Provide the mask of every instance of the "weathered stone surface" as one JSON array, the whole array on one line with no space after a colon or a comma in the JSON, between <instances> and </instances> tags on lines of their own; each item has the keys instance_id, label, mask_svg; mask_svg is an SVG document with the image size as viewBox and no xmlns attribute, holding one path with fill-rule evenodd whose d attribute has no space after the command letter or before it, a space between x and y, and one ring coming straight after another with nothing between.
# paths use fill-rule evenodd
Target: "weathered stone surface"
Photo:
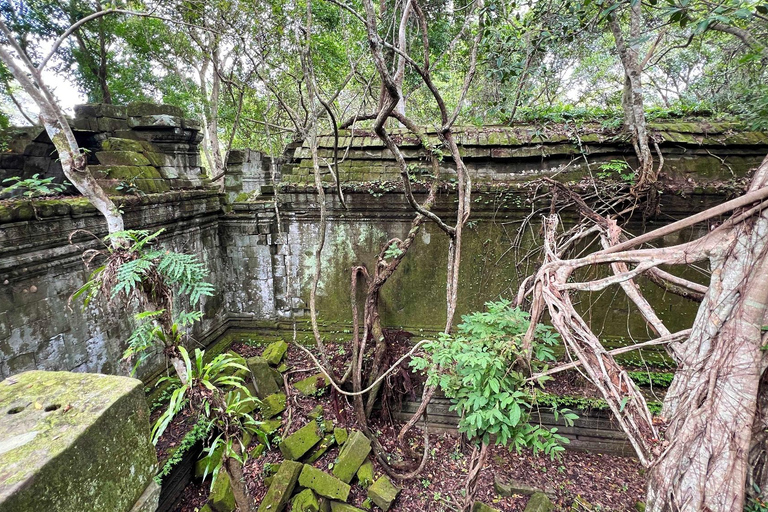
<instances>
[{"instance_id":1,"label":"weathered stone surface","mask_svg":"<svg viewBox=\"0 0 768 512\"><path fill-rule=\"evenodd\" d=\"M262 356L270 365L274 366L278 366L282 360L288 348L288 344L281 340L279 340L267 346L263 351Z\"/></svg>"},{"instance_id":2,"label":"weathered stone surface","mask_svg":"<svg viewBox=\"0 0 768 512\"><path fill-rule=\"evenodd\" d=\"M319 391L328 386L327 378L322 374L317 374L296 382L293 385L298 392L304 396L310 396L314 395Z\"/></svg>"},{"instance_id":3,"label":"weathered stone surface","mask_svg":"<svg viewBox=\"0 0 768 512\"><path fill-rule=\"evenodd\" d=\"M311 489L318 495L334 500L346 501L350 491L350 486L337 478L311 466L305 464L299 477L299 484L304 487Z\"/></svg>"},{"instance_id":4,"label":"weathered stone surface","mask_svg":"<svg viewBox=\"0 0 768 512\"><path fill-rule=\"evenodd\" d=\"M158 505L161 492L161 487L153 479L131 509L130 512L156 512Z\"/></svg>"},{"instance_id":5,"label":"weathered stone surface","mask_svg":"<svg viewBox=\"0 0 768 512\"><path fill-rule=\"evenodd\" d=\"M270 419L284 411L286 407L286 395L283 393L277 393L266 397L261 402L259 406L263 417L267 419Z\"/></svg>"},{"instance_id":6,"label":"weathered stone surface","mask_svg":"<svg viewBox=\"0 0 768 512\"><path fill-rule=\"evenodd\" d=\"M256 388L256 393L259 398L264 398L275 393L278 393L281 389L275 381L272 369L264 358L256 356L247 359L247 365L251 372L254 384Z\"/></svg>"},{"instance_id":7,"label":"weathered stone surface","mask_svg":"<svg viewBox=\"0 0 768 512\"><path fill-rule=\"evenodd\" d=\"M126 151L102 151L95 154L101 165L137 166L145 166L150 165L150 161L140 152Z\"/></svg>"},{"instance_id":8,"label":"weathered stone surface","mask_svg":"<svg viewBox=\"0 0 768 512\"><path fill-rule=\"evenodd\" d=\"M508 497L516 494L519 495L531 495L537 492L543 492L542 490L514 480L508 480L497 474L498 475L494 475L494 489L498 495Z\"/></svg>"},{"instance_id":9,"label":"weathered stone surface","mask_svg":"<svg viewBox=\"0 0 768 512\"><path fill-rule=\"evenodd\" d=\"M279 448L285 458L292 460L297 460L303 456L317 444L322 440L322 432L317 422L312 421L286 438L280 443Z\"/></svg>"},{"instance_id":10,"label":"weathered stone surface","mask_svg":"<svg viewBox=\"0 0 768 512\"><path fill-rule=\"evenodd\" d=\"M258 512L280 512L287 503L291 496L302 468L302 464L290 461L285 461L280 464L280 468L275 475L271 484L267 492L258 509Z\"/></svg>"},{"instance_id":11,"label":"weathered stone surface","mask_svg":"<svg viewBox=\"0 0 768 512\"><path fill-rule=\"evenodd\" d=\"M348 435L347 429L343 428L334 428L334 436L338 445L342 445L347 441Z\"/></svg>"},{"instance_id":12,"label":"weathered stone surface","mask_svg":"<svg viewBox=\"0 0 768 512\"><path fill-rule=\"evenodd\" d=\"M368 496L378 507L385 511L388 510L397 497L400 491L400 489L394 486L391 481L387 476L381 476L368 488Z\"/></svg>"},{"instance_id":13,"label":"weathered stone surface","mask_svg":"<svg viewBox=\"0 0 768 512\"><path fill-rule=\"evenodd\" d=\"M282 425L282 420L278 419L268 419L262 421L258 428L263 432L268 435L270 435L277 431Z\"/></svg>"},{"instance_id":14,"label":"weathered stone surface","mask_svg":"<svg viewBox=\"0 0 768 512\"><path fill-rule=\"evenodd\" d=\"M366 488L371 485L373 481L374 473L374 469L372 461L370 459L366 459L364 463L361 465L356 474L357 476L358 482L362 487Z\"/></svg>"},{"instance_id":15,"label":"weathered stone surface","mask_svg":"<svg viewBox=\"0 0 768 512\"><path fill-rule=\"evenodd\" d=\"M74 107L75 117L90 117L94 118L103 117L109 117L119 119L126 119L126 107L124 106L101 103L92 103L88 104L77 105Z\"/></svg>"},{"instance_id":16,"label":"weathered stone surface","mask_svg":"<svg viewBox=\"0 0 768 512\"><path fill-rule=\"evenodd\" d=\"M371 446L370 441L362 432L355 430L349 436L347 441L340 451L337 464L333 467L333 474L344 482L349 483L367 457L371 450Z\"/></svg>"},{"instance_id":17,"label":"weathered stone surface","mask_svg":"<svg viewBox=\"0 0 768 512\"><path fill-rule=\"evenodd\" d=\"M62 372L31 371L0 382L0 509L20 512L49 510L80 512L84 510L127 511L140 500L157 469L155 450L150 441L149 416L141 381L123 377Z\"/></svg>"},{"instance_id":18,"label":"weathered stone surface","mask_svg":"<svg viewBox=\"0 0 768 512\"><path fill-rule=\"evenodd\" d=\"M209 497L208 504L217 512L233 512L236 508L236 503L231 485L230 477L226 471L220 471L217 476Z\"/></svg>"},{"instance_id":19,"label":"weathered stone surface","mask_svg":"<svg viewBox=\"0 0 768 512\"><path fill-rule=\"evenodd\" d=\"M487 505L486 504L479 501L475 501L472 508L472 512L500 512L500 511Z\"/></svg>"},{"instance_id":20,"label":"weathered stone surface","mask_svg":"<svg viewBox=\"0 0 768 512\"><path fill-rule=\"evenodd\" d=\"M313 419L315 420L320 418L323 417L324 413L324 409L322 405L319 404L313 408L307 415L308 419Z\"/></svg>"},{"instance_id":21,"label":"weathered stone surface","mask_svg":"<svg viewBox=\"0 0 768 512\"><path fill-rule=\"evenodd\" d=\"M525 512L552 512L554 509L554 505L551 501L547 495L541 492L536 492L530 497L525 509Z\"/></svg>"},{"instance_id":22,"label":"weathered stone surface","mask_svg":"<svg viewBox=\"0 0 768 512\"><path fill-rule=\"evenodd\" d=\"M330 508L331 512L364 512L364 511L349 504L336 501L330 501Z\"/></svg>"},{"instance_id":23,"label":"weathered stone surface","mask_svg":"<svg viewBox=\"0 0 768 512\"><path fill-rule=\"evenodd\" d=\"M157 115L168 115L178 117L183 117L183 111L178 107L171 105L147 103L148 102L138 102L127 105L127 116L134 117Z\"/></svg>"},{"instance_id":24,"label":"weathered stone surface","mask_svg":"<svg viewBox=\"0 0 768 512\"><path fill-rule=\"evenodd\" d=\"M292 512L319 512L319 506L317 498L311 489L305 489L293 497L292 502Z\"/></svg>"}]
</instances>

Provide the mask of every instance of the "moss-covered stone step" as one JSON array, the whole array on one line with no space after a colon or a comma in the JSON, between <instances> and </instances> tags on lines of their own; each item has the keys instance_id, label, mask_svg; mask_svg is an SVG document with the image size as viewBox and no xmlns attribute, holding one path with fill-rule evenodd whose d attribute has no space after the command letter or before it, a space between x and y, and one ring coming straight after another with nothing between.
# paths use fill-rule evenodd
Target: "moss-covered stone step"
<instances>
[{"instance_id":1,"label":"moss-covered stone step","mask_svg":"<svg viewBox=\"0 0 768 512\"><path fill-rule=\"evenodd\" d=\"M296 390L303 396L314 396L320 391L327 387L329 383L324 375L320 373L295 382L293 385Z\"/></svg>"},{"instance_id":2,"label":"moss-covered stone step","mask_svg":"<svg viewBox=\"0 0 768 512\"><path fill-rule=\"evenodd\" d=\"M380 508L384 511L388 510L396 499L400 491L400 489L393 485L390 479L386 476L381 476L368 488L368 497Z\"/></svg>"},{"instance_id":3,"label":"moss-covered stone step","mask_svg":"<svg viewBox=\"0 0 768 512\"><path fill-rule=\"evenodd\" d=\"M365 460L371 450L371 443L362 432L355 430L349 436L346 442L340 451L337 464L333 467L333 474L342 481L349 483Z\"/></svg>"},{"instance_id":4,"label":"moss-covered stone step","mask_svg":"<svg viewBox=\"0 0 768 512\"><path fill-rule=\"evenodd\" d=\"M283 358L288 348L288 344L282 340L279 340L267 346L262 353L262 357L270 364L275 367L279 365Z\"/></svg>"},{"instance_id":5,"label":"moss-covered stone step","mask_svg":"<svg viewBox=\"0 0 768 512\"><path fill-rule=\"evenodd\" d=\"M291 504L292 508L292 512L319 512L319 505L318 500L314 493L311 489L305 489L293 497Z\"/></svg>"},{"instance_id":6,"label":"moss-covered stone step","mask_svg":"<svg viewBox=\"0 0 768 512\"><path fill-rule=\"evenodd\" d=\"M298 460L323 439L323 433L317 421L312 421L286 438L280 443L279 448L285 458L291 460Z\"/></svg>"},{"instance_id":7,"label":"moss-covered stone step","mask_svg":"<svg viewBox=\"0 0 768 512\"><path fill-rule=\"evenodd\" d=\"M347 483L343 482L337 478L311 466L305 464L299 477L299 484L303 487L311 489L318 495L334 500L346 501L349 495L351 488Z\"/></svg>"},{"instance_id":8,"label":"moss-covered stone step","mask_svg":"<svg viewBox=\"0 0 768 512\"><path fill-rule=\"evenodd\" d=\"M270 419L284 411L286 407L286 395L283 393L275 393L264 398L259 405L263 418Z\"/></svg>"},{"instance_id":9,"label":"moss-covered stone step","mask_svg":"<svg viewBox=\"0 0 768 512\"><path fill-rule=\"evenodd\" d=\"M280 464L278 472L276 473L268 490L258 509L258 512L280 512L286 505L292 494L302 469L302 464L290 461L285 461Z\"/></svg>"}]
</instances>

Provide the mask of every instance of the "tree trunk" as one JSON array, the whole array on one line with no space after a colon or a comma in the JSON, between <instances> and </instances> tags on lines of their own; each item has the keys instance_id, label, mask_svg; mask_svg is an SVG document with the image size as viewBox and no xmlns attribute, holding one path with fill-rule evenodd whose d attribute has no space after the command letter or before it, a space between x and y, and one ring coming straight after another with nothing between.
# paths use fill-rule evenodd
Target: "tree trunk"
<instances>
[{"instance_id":1,"label":"tree trunk","mask_svg":"<svg viewBox=\"0 0 768 512\"><path fill-rule=\"evenodd\" d=\"M0 59L9 69L26 93L30 95L40 109L40 119L57 151L64 175L94 206L105 217L109 234L124 230L122 214L100 186L88 169L86 163L86 156L82 154L73 132L58 104L54 102L54 97L44 84L39 73L29 61L26 70L8 53L4 47L0 46ZM24 54L0 19L0 29L15 47L17 53ZM120 245L120 240L113 240L113 245Z\"/></svg>"},{"instance_id":2,"label":"tree trunk","mask_svg":"<svg viewBox=\"0 0 768 512\"><path fill-rule=\"evenodd\" d=\"M762 330L768 308L768 211L763 210L759 217L738 224L730 234L730 243L722 244L713 249L711 258L712 274L711 284L695 320L691 336L681 347L679 365L672 384L665 398L662 415L669 421L666 436L668 445L650 472L647 509L655 512L685 510L742 511L753 425L756 420L758 389L766 367ZM750 192L763 187L768 181L768 157L766 157L753 180Z\"/></svg>"}]
</instances>

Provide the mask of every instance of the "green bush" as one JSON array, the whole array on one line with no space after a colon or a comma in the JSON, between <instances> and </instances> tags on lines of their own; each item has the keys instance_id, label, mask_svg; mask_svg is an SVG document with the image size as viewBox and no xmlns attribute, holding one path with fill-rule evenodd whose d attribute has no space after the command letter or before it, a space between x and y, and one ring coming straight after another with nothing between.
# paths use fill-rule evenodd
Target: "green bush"
<instances>
[{"instance_id":1,"label":"green bush","mask_svg":"<svg viewBox=\"0 0 768 512\"><path fill-rule=\"evenodd\" d=\"M553 346L558 343L558 336L552 329L542 325L536 325L532 367L526 369L523 338L530 324L529 315L505 300L486 303L487 311L464 315L455 335L441 335L438 340L424 345L427 357L415 357L411 364L415 369L426 372L428 385L437 385L453 403L451 408L460 414L459 430L473 440L489 444L493 435L496 443L518 451L526 447L553 456L563 450L562 444L569 443L566 438L558 434L556 428L548 429L529 422L532 408L536 405L534 388L542 382L528 380L528 374L546 369L546 361L554 361ZM566 425L570 425L578 417L567 409L555 410L556 416L561 416Z\"/></svg>"}]
</instances>

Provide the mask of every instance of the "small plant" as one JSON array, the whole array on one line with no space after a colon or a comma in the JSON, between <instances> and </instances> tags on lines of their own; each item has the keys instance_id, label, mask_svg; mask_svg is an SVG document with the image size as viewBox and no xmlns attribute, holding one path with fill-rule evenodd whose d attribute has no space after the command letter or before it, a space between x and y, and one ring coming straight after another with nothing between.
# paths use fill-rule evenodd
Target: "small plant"
<instances>
[{"instance_id":1,"label":"small plant","mask_svg":"<svg viewBox=\"0 0 768 512\"><path fill-rule=\"evenodd\" d=\"M610 178L616 175L623 181L629 183L633 183L636 177L635 174L631 169L626 161L614 159L609 162L601 164L599 168L601 170L597 174L598 177L602 179Z\"/></svg>"},{"instance_id":2,"label":"small plant","mask_svg":"<svg viewBox=\"0 0 768 512\"><path fill-rule=\"evenodd\" d=\"M29 199L59 194L65 191L69 183L65 181L63 184L53 183L54 177L44 178L40 178L40 175L36 173L30 178L23 179L19 177L4 178L3 183L12 183L1 191L4 193L9 193L18 190L23 190L22 195Z\"/></svg>"},{"instance_id":3,"label":"small plant","mask_svg":"<svg viewBox=\"0 0 768 512\"><path fill-rule=\"evenodd\" d=\"M562 444L568 443L568 439L558 434L556 428L549 429L528 422L535 403L534 383L528 381L527 374L519 364L525 357L522 341L530 323L528 314L518 308L513 308L508 300L486 303L487 311L464 315L455 335L441 335L437 341L424 345L429 358L414 357L411 364L414 368L427 372L427 385L437 385L453 403L451 408L460 414L459 430L471 440L488 444L494 435L497 444L519 451L523 448L532 448L535 454L541 451L553 457L563 450ZM550 328L539 324L535 329L536 339L532 346L533 364L537 370L544 369L546 361L554 361L553 346L558 343L558 335ZM568 410L554 408L556 417L561 416L568 427L578 417Z\"/></svg>"},{"instance_id":4,"label":"small plant","mask_svg":"<svg viewBox=\"0 0 768 512\"><path fill-rule=\"evenodd\" d=\"M425 478L421 480L421 484L425 489L429 487L431 485L431 481L428 479Z\"/></svg>"},{"instance_id":5,"label":"small plant","mask_svg":"<svg viewBox=\"0 0 768 512\"><path fill-rule=\"evenodd\" d=\"M753 489L756 495L748 497L744 508L744 512L768 512L768 499L765 497L760 488L757 484L753 484Z\"/></svg>"},{"instance_id":6,"label":"small plant","mask_svg":"<svg viewBox=\"0 0 768 512\"><path fill-rule=\"evenodd\" d=\"M404 251L400 249L397 243L393 242L390 246L388 246L384 254L384 258L388 260L391 259L400 257Z\"/></svg>"}]
</instances>

